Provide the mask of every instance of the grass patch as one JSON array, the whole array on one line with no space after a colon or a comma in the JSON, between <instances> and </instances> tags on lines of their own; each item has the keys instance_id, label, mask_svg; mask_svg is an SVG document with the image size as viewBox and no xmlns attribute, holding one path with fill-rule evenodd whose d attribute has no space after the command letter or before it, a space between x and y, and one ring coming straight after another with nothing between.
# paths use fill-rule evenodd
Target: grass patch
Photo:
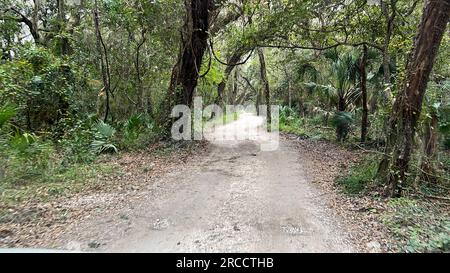
<instances>
[{"instance_id":1,"label":"grass patch","mask_svg":"<svg viewBox=\"0 0 450 273\"><path fill-rule=\"evenodd\" d=\"M415 200L406 198L398 198L389 200L388 204L389 210L383 217L383 222L393 234L396 237L402 242L401 249L406 252L450 252L450 219L448 213L441 211L435 207L433 207L429 204L426 204L419 200Z\"/></svg>"},{"instance_id":2,"label":"grass patch","mask_svg":"<svg viewBox=\"0 0 450 273\"><path fill-rule=\"evenodd\" d=\"M372 182L376 174L378 166L378 161L375 157L371 156L366 158L359 163L352 165L346 173L336 179L336 183L341 186L344 192L348 194L358 194L364 192L367 188Z\"/></svg>"},{"instance_id":3,"label":"grass patch","mask_svg":"<svg viewBox=\"0 0 450 273\"><path fill-rule=\"evenodd\" d=\"M330 141L335 139L334 132L334 128L323 126L323 118L322 116L311 118L307 118L299 116L296 111L290 108L286 107L282 107L280 110L279 123L279 131L286 133L293 134L305 139L322 140L328 140Z\"/></svg>"},{"instance_id":4,"label":"grass patch","mask_svg":"<svg viewBox=\"0 0 450 273\"><path fill-rule=\"evenodd\" d=\"M292 134L296 135L304 139L319 140L325 140L335 142L334 132L332 128L330 131L330 128L317 126L306 123L307 124L296 123L292 124L288 123L280 123L280 131L285 133Z\"/></svg>"},{"instance_id":5,"label":"grass patch","mask_svg":"<svg viewBox=\"0 0 450 273\"><path fill-rule=\"evenodd\" d=\"M116 172L116 170L112 165L101 163L96 163L92 164L74 164L66 168L47 176L43 177L38 180L27 183L12 183L5 180L0 181L0 203L6 207L15 205L19 203L33 200L34 201L47 201L53 198L80 191L88 185L93 186L100 181L102 176L112 174Z\"/></svg>"}]
</instances>

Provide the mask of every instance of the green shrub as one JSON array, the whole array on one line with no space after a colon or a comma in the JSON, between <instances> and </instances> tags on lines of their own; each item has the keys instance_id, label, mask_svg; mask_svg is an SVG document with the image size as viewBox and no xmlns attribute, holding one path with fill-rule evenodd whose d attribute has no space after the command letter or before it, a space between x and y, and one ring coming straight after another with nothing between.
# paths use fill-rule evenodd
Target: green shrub
<instances>
[{"instance_id":1,"label":"green shrub","mask_svg":"<svg viewBox=\"0 0 450 273\"><path fill-rule=\"evenodd\" d=\"M58 160L55 156L55 150L51 142L41 140L33 134L25 133L21 134L17 133L9 139L4 146L5 150L0 155L2 158L4 177L5 181L13 184L18 183L25 183L32 179L38 181L43 179L50 174L58 163Z\"/></svg>"},{"instance_id":2,"label":"green shrub","mask_svg":"<svg viewBox=\"0 0 450 273\"><path fill-rule=\"evenodd\" d=\"M9 103L16 106L17 114L15 121L16 126L22 130L36 133L40 133L44 131L59 136L65 132L55 129L64 129L58 125L62 119L76 115L79 109L81 102L79 96L82 93L88 93L86 78L78 69L81 69L77 65L53 55L49 50L39 47L23 47L17 53L14 60L0 64L0 101Z\"/></svg>"},{"instance_id":3,"label":"green shrub","mask_svg":"<svg viewBox=\"0 0 450 273\"><path fill-rule=\"evenodd\" d=\"M116 133L116 129L110 125L100 120L98 120L93 127L94 135L94 139L91 144L92 149L95 153L99 154L104 153L117 153L118 151L117 147L112 143L114 134Z\"/></svg>"},{"instance_id":4,"label":"green shrub","mask_svg":"<svg viewBox=\"0 0 450 273\"><path fill-rule=\"evenodd\" d=\"M342 176L337 178L336 183L341 186L346 193L351 194L357 194L363 192L367 187L373 180L376 174L378 165L378 159L370 157L361 162L350 167L347 173Z\"/></svg>"},{"instance_id":5,"label":"green shrub","mask_svg":"<svg viewBox=\"0 0 450 273\"><path fill-rule=\"evenodd\" d=\"M346 139L348 134L350 131L351 125L353 122L353 118L351 113L350 112L340 111L333 116L332 123L336 128L336 133L337 139L338 141L342 141Z\"/></svg>"},{"instance_id":6,"label":"green shrub","mask_svg":"<svg viewBox=\"0 0 450 273\"><path fill-rule=\"evenodd\" d=\"M441 106L438 113L439 119L439 130L442 135L443 143L443 147L444 145L445 149L450 149L450 103L447 104L442 106Z\"/></svg>"},{"instance_id":7,"label":"green shrub","mask_svg":"<svg viewBox=\"0 0 450 273\"><path fill-rule=\"evenodd\" d=\"M65 131L65 135L58 141L58 145L59 151L63 158L63 165L67 166L74 163L90 163L96 158L96 153L92 149L91 144L94 139L94 132L92 129L92 123L89 118L83 121L78 119L65 120L64 123L67 128L63 131Z\"/></svg>"},{"instance_id":8,"label":"green shrub","mask_svg":"<svg viewBox=\"0 0 450 273\"><path fill-rule=\"evenodd\" d=\"M15 107L10 104L6 104L2 106L0 106L0 131L4 125L14 117L17 113L17 111Z\"/></svg>"},{"instance_id":9,"label":"green shrub","mask_svg":"<svg viewBox=\"0 0 450 273\"><path fill-rule=\"evenodd\" d=\"M124 124L124 136L128 139L132 140L137 138L144 128L145 122L142 116L143 115L132 115Z\"/></svg>"}]
</instances>

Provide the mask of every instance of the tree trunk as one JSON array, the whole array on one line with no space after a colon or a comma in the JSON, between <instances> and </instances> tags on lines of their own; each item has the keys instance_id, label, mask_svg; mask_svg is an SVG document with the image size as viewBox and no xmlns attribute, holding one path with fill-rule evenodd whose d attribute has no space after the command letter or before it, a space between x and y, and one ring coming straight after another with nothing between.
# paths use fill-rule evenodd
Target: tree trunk
<instances>
[{"instance_id":1,"label":"tree trunk","mask_svg":"<svg viewBox=\"0 0 450 273\"><path fill-rule=\"evenodd\" d=\"M292 108L292 97L291 82L292 81L288 80L288 105L291 110Z\"/></svg>"},{"instance_id":2,"label":"tree trunk","mask_svg":"<svg viewBox=\"0 0 450 273\"><path fill-rule=\"evenodd\" d=\"M389 86L391 82L390 63L391 59L390 61L389 47L394 28L394 22L397 12L396 10L397 0L390 0L390 10L388 7L383 1L380 2L382 11L386 21L386 31L384 40L383 45L382 58L383 56L383 68L384 84ZM391 93L390 95L389 89L385 89L388 90L384 92L386 100L390 99Z\"/></svg>"},{"instance_id":3,"label":"tree trunk","mask_svg":"<svg viewBox=\"0 0 450 273\"><path fill-rule=\"evenodd\" d=\"M190 107L192 105L194 93L197 83L204 53L207 48L207 44L209 24L209 12L214 9L214 0L185 0L185 6L186 14L184 24L181 33L181 38L180 51L175 65L173 69L167 97L167 102L160 118L160 123L163 123L165 128L170 130L171 123L170 114L172 107L178 104L183 104Z\"/></svg>"},{"instance_id":4,"label":"tree trunk","mask_svg":"<svg viewBox=\"0 0 450 273\"><path fill-rule=\"evenodd\" d=\"M221 82L219 84L217 88L217 98L215 103L219 105L223 105L224 93L224 89L225 91L227 81L231 73L235 67L237 63L241 60L242 56L249 52L252 49L245 46L243 46L239 48L227 59L227 64L228 64L225 69L223 78Z\"/></svg>"},{"instance_id":5,"label":"tree trunk","mask_svg":"<svg viewBox=\"0 0 450 273\"><path fill-rule=\"evenodd\" d=\"M65 5L64 0L57 0L58 12L58 27L59 35L62 37L59 39L60 45L60 51L61 55L65 55L69 54L70 50L70 48L69 41L67 37L65 37L64 33L66 25L65 10Z\"/></svg>"},{"instance_id":6,"label":"tree trunk","mask_svg":"<svg viewBox=\"0 0 450 273\"><path fill-rule=\"evenodd\" d=\"M260 114L260 110L259 107L261 104L261 91L262 90L258 89L256 95L256 102L255 100L256 112L257 116L261 115Z\"/></svg>"},{"instance_id":7,"label":"tree trunk","mask_svg":"<svg viewBox=\"0 0 450 273\"><path fill-rule=\"evenodd\" d=\"M234 105L236 104L236 100L238 91L238 83L239 73L239 69L235 69L233 80L233 84L230 96L229 95L228 102L229 104Z\"/></svg>"},{"instance_id":8,"label":"tree trunk","mask_svg":"<svg viewBox=\"0 0 450 273\"><path fill-rule=\"evenodd\" d=\"M414 40L414 46L407 64L406 76L403 88L397 95L389 121L388 136L385 151L385 156L380 164L378 174L380 179L386 183L386 188L385 195L392 197L401 195L401 190L403 185L406 181L410 158L413 147L413 139L416 129L417 122L420 116L423 98L431 71L450 15L450 0L428 0L425 4L422 17L417 34Z\"/></svg>"},{"instance_id":9,"label":"tree trunk","mask_svg":"<svg viewBox=\"0 0 450 273\"><path fill-rule=\"evenodd\" d=\"M421 166L422 173L421 176L422 179L430 183L435 183L437 179L435 172L436 171L433 162L435 158L436 154L437 143L438 137L437 133L438 131L438 117L436 111L432 111L431 116L425 123L425 129L423 142L423 152Z\"/></svg>"},{"instance_id":10,"label":"tree trunk","mask_svg":"<svg viewBox=\"0 0 450 273\"><path fill-rule=\"evenodd\" d=\"M141 71L140 56L140 50L146 41L146 37L145 36L146 32L146 28L142 28L140 40L137 42L136 47L135 65L136 73L136 82L137 92L139 97L138 101L139 107L140 107L142 112L152 115L151 102L149 95L150 94L146 94L144 87L143 87ZM150 106L149 104L150 101Z\"/></svg>"},{"instance_id":11,"label":"tree trunk","mask_svg":"<svg viewBox=\"0 0 450 273\"><path fill-rule=\"evenodd\" d=\"M185 3L187 14L182 34L182 49L178 65L179 69L177 75L173 79L171 83L171 90L181 86L181 92L177 98L176 96L177 103L181 103L190 106L192 102L195 86L196 88L200 69L204 53L207 47L209 20L209 12L213 7L213 0L187 0Z\"/></svg>"},{"instance_id":12,"label":"tree trunk","mask_svg":"<svg viewBox=\"0 0 450 273\"><path fill-rule=\"evenodd\" d=\"M33 10L31 17L31 19L27 18L23 13L21 13L19 9L13 6L8 9L16 14L21 18L17 18L16 21L24 23L28 28L34 40L35 44L39 44L41 45L43 44L38 28L38 13L40 6L40 2L37 0L33 1L34 5Z\"/></svg>"},{"instance_id":13,"label":"tree trunk","mask_svg":"<svg viewBox=\"0 0 450 273\"><path fill-rule=\"evenodd\" d=\"M336 132L335 130L337 140L340 141L341 141L345 140L346 136L346 125L344 124L338 123L336 126ZM345 98L343 96L339 96L338 101L337 109L337 113L343 112L345 111L347 106ZM338 92L341 94L344 92Z\"/></svg>"},{"instance_id":14,"label":"tree trunk","mask_svg":"<svg viewBox=\"0 0 450 273\"><path fill-rule=\"evenodd\" d=\"M361 129L361 143L365 143L367 134L368 126L368 115L367 94L367 84L366 86L367 78L366 72L367 54L367 46L363 44L363 54L360 63L360 85L362 100L362 108Z\"/></svg>"},{"instance_id":15,"label":"tree trunk","mask_svg":"<svg viewBox=\"0 0 450 273\"><path fill-rule=\"evenodd\" d=\"M339 96L338 101L338 106L337 108L338 112L342 112L346 110L346 102L344 97L343 96Z\"/></svg>"},{"instance_id":16,"label":"tree trunk","mask_svg":"<svg viewBox=\"0 0 450 273\"><path fill-rule=\"evenodd\" d=\"M271 121L271 111L270 104L271 106L270 97L270 91L269 84L267 76L266 66L263 49L262 48L258 48L257 50L260 64L260 72L262 84L265 100L266 108L267 106L266 113L266 117L267 127L268 131L270 131Z\"/></svg>"},{"instance_id":17,"label":"tree trunk","mask_svg":"<svg viewBox=\"0 0 450 273\"><path fill-rule=\"evenodd\" d=\"M101 89L105 92L106 98L104 120L106 122L109 114L110 108L110 83L109 68L108 61L106 53L106 48L103 41L100 30L99 21L97 1L95 1L94 12L94 23L96 35L96 39L97 49L99 53L100 57L100 62L103 85L105 86Z\"/></svg>"}]
</instances>

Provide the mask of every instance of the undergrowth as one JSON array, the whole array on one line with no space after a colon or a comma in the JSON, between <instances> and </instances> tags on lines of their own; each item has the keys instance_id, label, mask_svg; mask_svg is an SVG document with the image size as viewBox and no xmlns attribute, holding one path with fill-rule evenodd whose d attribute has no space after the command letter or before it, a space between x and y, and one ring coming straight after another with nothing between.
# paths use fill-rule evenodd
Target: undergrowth
<instances>
[{"instance_id":1,"label":"undergrowth","mask_svg":"<svg viewBox=\"0 0 450 273\"><path fill-rule=\"evenodd\" d=\"M377 171L378 165L378 160L375 156L370 156L365 158L361 161L351 166L344 174L340 176L336 179L336 183L340 186L345 193L350 194L359 194L364 192L372 185Z\"/></svg>"},{"instance_id":2,"label":"undergrowth","mask_svg":"<svg viewBox=\"0 0 450 273\"><path fill-rule=\"evenodd\" d=\"M435 206L431 206L428 202L406 198L397 198L388 200L389 211L383 215L383 222L394 236L402 243L399 246L403 252L450 252L450 218L448 212L443 211Z\"/></svg>"}]
</instances>

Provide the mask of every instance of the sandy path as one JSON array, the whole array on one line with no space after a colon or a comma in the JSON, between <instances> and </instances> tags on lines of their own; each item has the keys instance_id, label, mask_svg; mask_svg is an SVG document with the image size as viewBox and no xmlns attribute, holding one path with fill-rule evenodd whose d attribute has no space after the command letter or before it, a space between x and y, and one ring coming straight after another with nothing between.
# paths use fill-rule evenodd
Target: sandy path
<instances>
[{"instance_id":1,"label":"sandy path","mask_svg":"<svg viewBox=\"0 0 450 273\"><path fill-rule=\"evenodd\" d=\"M147 192L143 192L128 202L128 209L119 213L128 225L113 223L117 221L118 210L112 215L101 213L102 219L92 218L87 225L78 226L78 232L88 234L91 239L97 235L105 243L97 250L111 252L280 252L347 252L355 250L348 241L338 222L321 201L322 192L310 183L305 175L301 157L287 140L280 140L279 148L273 151L261 151L260 144L266 141L268 135L263 133L255 140L212 141L209 154L174 171L165 175L157 185ZM239 120L218 129L213 135L237 129L238 134L253 132L263 122L259 117L243 114Z\"/></svg>"}]
</instances>

